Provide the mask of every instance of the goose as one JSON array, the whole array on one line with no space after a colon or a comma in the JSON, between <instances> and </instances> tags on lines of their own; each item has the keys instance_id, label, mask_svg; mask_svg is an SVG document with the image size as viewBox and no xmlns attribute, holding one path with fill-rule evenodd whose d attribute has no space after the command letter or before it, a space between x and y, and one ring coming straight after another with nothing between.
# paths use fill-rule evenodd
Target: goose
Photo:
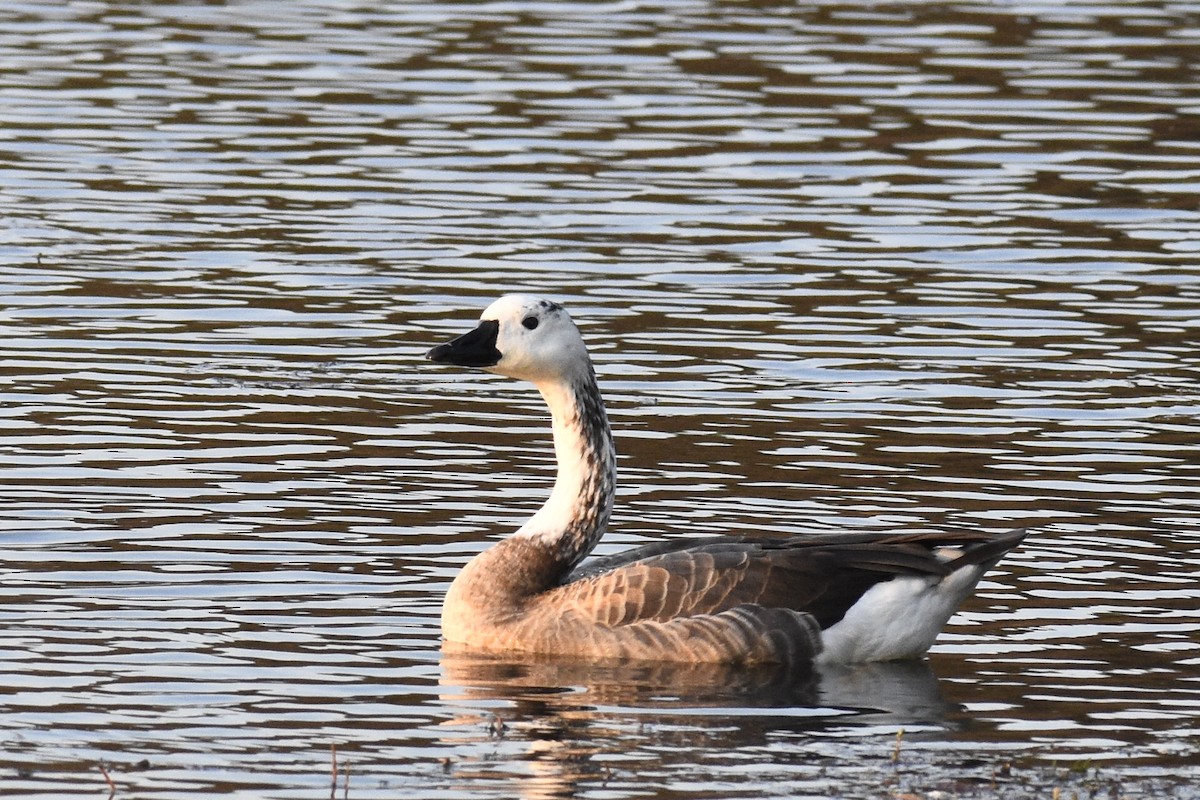
<instances>
[{"instance_id":1,"label":"goose","mask_svg":"<svg viewBox=\"0 0 1200 800\"><path fill-rule=\"evenodd\" d=\"M427 352L430 362L479 369L533 383L550 409L557 473L549 498L524 525L471 559L454 579L444 599L441 620L444 652L502 655L525 654L576 659L741 664L857 663L921 658L981 577L1022 540L1024 532L831 533L773 537L752 534L672 539L585 561L604 533L613 508L616 458L611 430L593 366L581 334L562 304L534 296L510 293L486 307L476 328Z\"/></svg>"}]
</instances>

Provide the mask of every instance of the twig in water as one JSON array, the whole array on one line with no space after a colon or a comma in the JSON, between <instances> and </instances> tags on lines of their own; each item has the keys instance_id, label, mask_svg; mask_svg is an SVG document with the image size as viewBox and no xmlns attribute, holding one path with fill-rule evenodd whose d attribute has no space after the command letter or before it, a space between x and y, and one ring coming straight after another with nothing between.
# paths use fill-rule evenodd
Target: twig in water
<instances>
[{"instance_id":1,"label":"twig in water","mask_svg":"<svg viewBox=\"0 0 1200 800\"><path fill-rule=\"evenodd\" d=\"M896 734L894 747L891 758L892 764L897 764L900 758L900 754L901 750L904 733L904 729L900 728Z\"/></svg>"},{"instance_id":2,"label":"twig in water","mask_svg":"<svg viewBox=\"0 0 1200 800\"><path fill-rule=\"evenodd\" d=\"M99 769L107 784L110 790L110 794L109 797L111 798L115 795L117 787L102 761L99 765Z\"/></svg>"},{"instance_id":3,"label":"twig in water","mask_svg":"<svg viewBox=\"0 0 1200 800\"><path fill-rule=\"evenodd\" d=\"M331 743L330 749L331 755L331 788L330 799L334 800L336 793L338 773L337 750L336 743Z\"/></svg>"}]
</instances>

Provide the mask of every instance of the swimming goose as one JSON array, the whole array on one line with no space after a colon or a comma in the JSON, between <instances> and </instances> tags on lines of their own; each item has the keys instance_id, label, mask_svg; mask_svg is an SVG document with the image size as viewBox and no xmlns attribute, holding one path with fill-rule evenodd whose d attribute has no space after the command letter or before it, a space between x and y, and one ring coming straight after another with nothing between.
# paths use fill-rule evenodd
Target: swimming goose
<instances>
[{"instance_id":1,"label":"swimming goose","mask_svg":"<svg viewBox=\"0 0 1200 800\"><path fill-rule=\"evenodd\" d=\"M550 409L558 473L548 500L518 531L473 558L453 581L443 604L442 631L446 650L489 653L534 653L584 658L729 663L787 663L883 661L923 657L946 622L988 569L1022 540L1024 533L827 534L772 538L749 535L673 539L580 564L604 533L612 509L615 483L615 452L605 408L583 339L564 307L556 303L528 295L507 295L488 306L475 329L429 351L427 358L437 363L477 368L534 383Z\"/></svg>"}]
</instances>

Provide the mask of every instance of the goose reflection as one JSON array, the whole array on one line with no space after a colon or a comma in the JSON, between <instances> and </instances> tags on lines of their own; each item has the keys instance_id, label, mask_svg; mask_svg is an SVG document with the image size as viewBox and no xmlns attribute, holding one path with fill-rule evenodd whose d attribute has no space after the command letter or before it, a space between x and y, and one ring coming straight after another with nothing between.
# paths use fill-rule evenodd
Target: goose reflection
<instances>
[{"instance_id":1,"label":"goose reflection","mask_svg":"<svg viewBox=\"0 0 1200 800\"><path fill-rule=\"evenodd\" d=\"M800 671L793 665L728 665L708 663L652 662L637 661L593 664L582 661L551 658L515 660L496 656L443 652L441 660L441 697L450 702L508 701L513 716L606 708L638 713L646 710L689 715L724 709L752 716L757 712L789 709L794 716L820 720L852 714L872 714L902 724L941 722L946 710L938 681L927 661L876 662L864 664L824 664Z\"/></svg>"},{"instance_id":2,"label":"goose reflection","mask_svg":"<svg viewBox=\"0 0 1200 800\"><path fill-rule=\"evenodd\" d=\"M578 660L529 658L521 660L485 655L444 652L441 659L440 700L457 712L454 722L479 740L502 740L512 762L519 762L517 795L526 798L572 797L580 781L603 781L610 775L609 757L660 746L667 737L673 747L725 749L761 745L775 732L821 731L850 723L905 726L943 724L948 707L927 661L818 665L807 671L781 665L730 666L718 664L638 661L597 665ZM483 767L469 760L454 767L461 775Z\"/></svg>"}]
</instances>

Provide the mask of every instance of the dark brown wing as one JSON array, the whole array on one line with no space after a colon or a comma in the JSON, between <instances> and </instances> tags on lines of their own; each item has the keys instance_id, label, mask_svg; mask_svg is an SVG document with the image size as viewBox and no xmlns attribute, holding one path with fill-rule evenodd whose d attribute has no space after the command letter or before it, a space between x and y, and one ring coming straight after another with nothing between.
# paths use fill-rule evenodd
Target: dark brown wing
<instances>
[{"instance_id":1,"label":"dark brown wing","mask_svg":"<svg viewBox=\"0 0 1200 800\"><path fill-rule=\"evenodd\" d=\"M739 606L751 605L810 613L823 630L834 624L874 584L903 574L939 577L969 563L994 561L1018 543L1023 532L1003 535L927 533L880 536L876 534L820 535L775 540L738 537L672 540L598 560L573 574L567 583L547 593L546 601L563 608L571 608L606 626L628 625L643 620L661 621L706 614L718 614ZM936 551L948 547L962 548L962 555L948 560Z\"/></svg>"}]
</instances>

